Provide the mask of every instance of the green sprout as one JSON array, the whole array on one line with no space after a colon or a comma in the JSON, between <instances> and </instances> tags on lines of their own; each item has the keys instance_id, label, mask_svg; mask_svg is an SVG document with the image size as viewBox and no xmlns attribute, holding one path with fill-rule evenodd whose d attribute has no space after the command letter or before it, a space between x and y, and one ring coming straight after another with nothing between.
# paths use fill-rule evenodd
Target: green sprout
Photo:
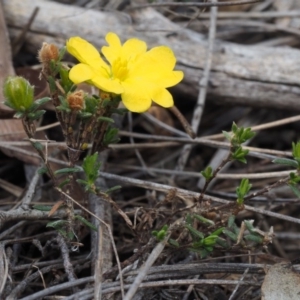
<instances>
[{"instance_id":1,"label":"green sprout","mask_svg":"<svg viewBox=\"0 0 300 300\"><path fill-rule=\"evenodd\" d=\"M211 179L212 179L213 175L212 168L213 167L209 166L207 167L202 171L201 172L202 175L206 180L207 181Z\"/></svg>"},{"instance_id":2,"label":"green sprout","mask_svg":"<svg viewBox=\"0 0 300 300\"><path fill-rule=\"evenodd\" d=\"M249 179L247 179L243 178L240 183L240 185L236 188L237 202L240 205L242 205L244 201L244 198L251 188L252 186L253 185L249 184Z\"/></svg>"},{"instance_id":3,"label":"green sprout","mask_svg":"<svg viewBox=\"0 0 300 300\"><path fill-rule=\"evenodd\" d=\"M156 230L152 231L152 235L156 237L158 241L163 241L166 235L167 235L168 229L168 225L164 225L161 230L157 231Z\"/></svg>"}]
</instances>

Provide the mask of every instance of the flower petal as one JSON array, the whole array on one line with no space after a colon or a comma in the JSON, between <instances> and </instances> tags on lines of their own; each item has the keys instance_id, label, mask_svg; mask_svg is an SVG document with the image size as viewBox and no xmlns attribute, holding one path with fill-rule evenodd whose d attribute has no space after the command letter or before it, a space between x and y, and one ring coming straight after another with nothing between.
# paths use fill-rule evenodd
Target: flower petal
<instances>
[{"instance_id":1,"label":"flower petal","mask_svg":"<svg viewBox=\"0 0 300 300\"><path fill-rule=\"evenodd\" d=\"M130 74L130 78L133 80L137 79L140 80L151 82L161 87L171 87L177 84L183 79L184 75L185 74L181 71L166 71L163 69L158 69L154 71L152 71L148 70L141 66L142 67L138 69L136 68L135 72Z\"/></svg>"},{"instance_id":2,"label":"flower petal","mask_svg":"<svg viewBox=\"0 0 300 300\"><path fill-rule=\"evenodd\" d=\"M157 88L153 90L152 91L152 100L163 107L168 108L174 106L174 103L173 98L169 91L164 88Z\"/></svg>"},{"instance_id":3,"label":"flower petal","mask_svg":"<svg viewBox=\"0 0 300 300\"><path fill-rule=\"evenodd\" d=\"M104 91L113 93L117 94L121 94L124 90L123 86L122 86L118 80L114 79L107 78L102 76L96 76L90 79L91 83L100 89Z\"/></svg>"},{"instance_id":4,"label":"flower petal","mask_svg":"<svg viewBox=\"0 0 300 300\"><path fill-rule=\"evenodd\" d=\"M122 54L123 58L129 61L132 60L136 59L137 56L142 54L146 53L147 49L147 45L145 42L135 38L134 38L127 40L124 44L122 48Z\"/></svg>"},{"instance_id":5,"label":"flower petal","mask_svg":"<svg viewBox=\"0 0 300 300\"><path fill-rule=\"evenodd\" d=\"M100 54L96 48L91 44L85 40L79 37L72 37L67 41L66 45L67 51L81 62L84 63L89 64L90 61L101 60Z\"/></svg>"},{"instance_id":6,"label":"flower petal","mask_svg":"<svg viewBox=\"0 0 300 300\"><path fill-rule=\"evenodd\" d=\"M148 51L143 55L139 57L138 61L136 62L135 66L132 70L133 73L138 73L140 68L144 68L145 72L149 72L172 71L175 66L176 62L176 59L173 52L169 47L163 46L158 46L160 47L155 47Z\"/></svg>"},{"instance_id":7,"label":"flower petal","mask_svg":"<svg viewBox=\"0 0 300 300\"><path fill-rule=\"evenodd\" d=\"M151 98L147 90L147 86L143 86L142 83L139 87L134 83L123 82L123 86L125 91L121 94L123 105L129 110L133 112L141 113L146 111L150 108L151 104L152 103Z\"/></svg>"},{"instance_id":8,"label":"flower petal","mask_svg":"<svg viewBox=\"0 0 300 300\"><path fill-rule=\"evenodd\" d=\"M70 80L76 84L77 84L90 80L94 75L92 68L85 64L81 63L80 63L71 68L69 75Z\"/></svg>"},{"instance_id":9,"label":"flower petal","mask_svg":"<svg viewBox=\"0 0 300 300\"><path fill-rule=\"evenodd\" d=\"M101 50L104 55L111 65L117 58L118 58L121 56L122 46L119 38L115 33L111 32L109 32L106 36L106 40L109 45L110 46L103 46Z\"/></svg>"}]
</instances>

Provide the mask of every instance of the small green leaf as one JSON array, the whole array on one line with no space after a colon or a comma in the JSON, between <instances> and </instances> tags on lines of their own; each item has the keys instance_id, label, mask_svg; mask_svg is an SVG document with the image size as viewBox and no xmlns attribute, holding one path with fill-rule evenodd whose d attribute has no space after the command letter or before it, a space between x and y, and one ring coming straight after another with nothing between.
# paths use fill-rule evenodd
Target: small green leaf
<instances>
[{"instance_id":1,"label":"small green leaf","mask_svg":"<svg viewBox=\"0 0 300 300\"><path fill-rule=\"evenodd\" d=\"M27 114L29 115L27 115L30 120L37 120L39 119L45 114L46 110L39 110L35 112L31 112Z\"/></svg>"},{"instance_id":2,"label":"small green leaf","mask_svg":"<svg viewBox=\"0 0 300 300\"><path fill-rule=\"evenodd\" d=\"M245 225L250 232L253 233L255 229L253 225L253 222L249 220L244 220Z\"/></svg>"},{"instance_id":3,"label":"small green leaf","mask_svg":"<svg viewBox=\"0 0 300 300\"><path fill-rule=\"evenodd\" d=\"M24 116L25 115L24 112L19 111L14 114L14 118L18 119L22 119Z\"/></svg>"},{"instance_id":4,"label":"small green leaf","mask_svg":"<svg viewBox=\"0 0 300 300\"><path fill-rule=\"evenodd\" d=\"M58 61L61 61L64 56L66 52L66 47L65 46L61 48L60 48L59 52Z\"/></svg>"},{"instance_id":5,"label":"small green leaf","mask_svg":"<svg viewBox=\"0 0 300 300\"><path fill-rule=\"evenodd\" d=\"M58 229L65 225L67 221L63 220L58 220L54 221L47 223L46 227L51 227L57 230Z\"/></svg>"},{"instance_id":6,"label":"small green leaf","mask_svg":"<svg viewBox=\"0 0 300 300\"><path fill-rule=\"evenodd\" d=\"M289 166L294 168L298 168L298 164L295 160L284 158L277 158L272 161L272 163L283 165Z\"/></svg>"},{"instance_id":7,"label":"small green leaf","mask_svg":"<svg viewBox=\"0 0 300 300\"><path fill-rule=\"evenodd\" d=\"M81 216L79 215L75 215L75 219L79 220L79 221L88 227L95 231L97 231L97 227L96 227L90 222Z\"/></svg>"},{"instance_id":8,"label":"small green leaf","mask_svg":"<svg viewBox=\"0 0 300 300\"><path fill-rule=\"evenodd\" d=\"M37 100L31 105L30 110L30 111L34 111L35 110L40 106L50 101L52 99L49 97L45 97Z\"/></svg>"},{"instance_id":9,"label":"small green leaf","mask_svg":"<svg viewBox=\"0 0 300 300\"><path fill-rule=\"evenodd\" d=\"M112 187L104 192L107 194L111 193L122 188L122 186L118 186L120 185Z\"/></svg>"},{"instance_id":10,"label":"small green leaf","mask_svg":"<svg viewBox=\"0 0 300 300\"><path fill-rule=\"evenodd\" d=\"M70 92L71 88L73 87L73 83L69 78L69 70L65 69L64 67L60 67L60 69L59 71L61 80L60 83L66 93Z\"/></svg>"},{"instance_id":11,"label":"small green leaf","mask_svg":"<svg viewBox=\"0 0 300 300\"><path fill-rule=\"evenodd\" d=\"M204 238L204 234L203 233L198 231L191 226L192 225L186 224L185 227L186 228L189 230L192 235L193 236L197 238L203 239Z\"/></svg>"},{"instance_id":12,"label":"small green leaf","mask_svg":"<svg viewBox=\"0 0 300 300\"><path fill-rule=\"evenodd\" d=\"M70 179L66 178L68 179L66 179L62 182L59 184L59 188L63 188L66 184L70 183Z\"/></svg>"},{"instance_id":13,"label":"small green leaf","mask_svg":"<svg viewBox=\"0 0 300 300\"><path fill-rule=\"evenodd\" d=\"M34 209L41 211L50 211L52 207L53 206L41 205L34 205L33 208Z\"/></svg>"},{"instance_id":14,"label":"small green leaf","mask_svg":"<svg viewBox=\"0 0 300 300\"><path fill-rule=\"evenodd\" d=\"M117 113L115 114L123 115L128 112L128 109L124 108L118 108L116 109L112 109L112 113Z\"/></svg>"},{"instance_id":15,"label":"small green leaf","mask_svg":"<svg viewBox=\"0 0 300 300\"><path fill-rule=\"evenodd\" d=\"M218 236L211 236L211 235L207 237L203 240L203 245L206 246L214 246L216 242L216 240Z\"/></svg>"},{"instance_id":16,"label":"small green leaf","mask_svg":"<svg viewBox=\"0 0 300 300\"><path fill-rule=\"evenodd\" d=\"M210 236L212 235L215 236L215 235L218 236L224 232L222 231L226 228L222 227L218 229L213 232L212 232Z\"/></svg>"},{"instance_id":17,"label":"small green leaf","mask_svg":"<svg viewBox=\"0 0 300 300\"><path fill-rule=\"evenodd\" d=\"M41 167L40 169L39 167L38 174L41 175L46 174L48 171L49 170L45 167Z\"/></svg>"},{"instance_id":18,"label":"small green leaf","mask_svg":"<svg viewBox=\"0 0 300 300\"><path fill-rule=\"evenodd\" d=\"M299 141L295 144L293 141L292 146L292 154L294 159L300 159L300 143Z\"/></svg>"},{"instance_id":19,"label":"small green leaf","mask_svg":"<svg viewBox=\"0 0 300 300\"><path fill-rule=\"evenodd\" d=\"M244 238L245 240L252 241L258 244L261 244L263 241L263 237L260 236L256 234L248 234L250 235L245 235Z\"/></svg>"},{"instance_id":20,"label":"small green leaf","mask_svg":"<svg viewBox=\"0 0 300 300\"><path fill-rule=\"evenodd\" d=\"M98 177L98 172L102 163L98 162L98 154L97 152L92 155L87 155L83 161L83 165L82 166L85 173L86 178L89 185L94 184L94 183Z\"/></svg>"},{"instance_id":21,"label":"small green leaf","mask_svg":"<svg viewBox=\"0 0 300 300\"><path fill-rule=\"evenodd\" d=\"M226 229L225 230L224 228L223 233L227 236L232 240L236 242L237 240L237 235L234 233Z\"/></svg>"},{"instance_id":22,"label":"small green leaf","mask_svg":"<svg viewBox=\"0 0 300 300\"><path fill-rule=\"evenodd\" d=\"M222 247L225 248L229 248L229 244L222 238L218 237L216 240L216 243Z\"/></svg>"},{"instance_id":23,"label":"small green leaf","mask_svg":"<svg viewBox=\"0 0 300 300\"><path fill-rule=\"evenodd\" d=\"M179 247L180 246L178 242L175 240L170 238L168 241L169 244L175 247Z\"/></svg>"},{"instance_id":24,"label":"small green leaf","mask_svg":"<svg viewBox=\"0 0 300 300\"><path fill-rule=\"evenodd\" d=\"M199 215L194 214L193 217L203 223L210 224L210 225L214 225L215 223L213 221L203 217Z\"/></svg>"},{"instance_id":25,"label":"small green leaf","mask_svg":"<svg viewBox=\"0 0 300 300\"><path fill-rule=\"evenodd\" d=\"M30 143L32 144L32 145L35 149L39 151L43 150L43 146L40 142L36 141Z\"/></svg>"},{"instance_id":26,"label":"small green leaf","mask_svg":"<svg viewBox=\"0 0 300 300\"><path fill-rule=\"evenodd\" d=\"M82 170L79 168L75 167L73 168L63 168L55 171L54 174L56 175L70 173L79 172Z\"/></svg>"},{"instance_id":27,"label":"small green leaf","mask_svg":"<svg viewBox=\"0 0 300 300\"><path fill-rule=\"evenodd\" d=\"M208 166L205 170L201 171L202 176L206 179L206 181L210 180L213 176L212 167L210 166Z\"/></svg>"},{"instance_id":28,"label":"small green leaf","mask_svg":"<svg viewBox=\"0 0 300 300\"><path fill-rule=\"evenodd\" d=\"M234 215L230 215L229 219L228 220L228 225L226 225L230 228L232 228L233 224L236 224L234 223L235 221L235 216Z\"/></svg>"},{"instance_id":29,"label":"small green leaf","mask_svg":"<svg viewBox=\"0 0 300 300\"><path fill-rule=\"evenodd\" d=\"M103 141L103 144L106 146L110 145L108 144L117 143L119 141L118 134L118 128L108 127L106 132L105 133Z\"/></svg>"},{"instance_id":30,"label":"small green leaf","mask_svg":"<svg viewBox=\"0 0 300 300\"><path fill-rule=\"evenodd\" d=\"M238 204L242 204L244 200L244 198L251 188L252 186L253 185L249 184L249 179L247 179L243 178L240 183L239 187L236 188L236 194L238 199L237 200Z\"/></svg>"},{"instance_id":31,"label":"small green leaf","mask_svg":"<svg viewBox=\"0 0 300 300\"><path fill-rule=\"evenodd\" d=\"M232 137L230 132L222 131L223 134L228 141L231 142Z\"/></svg>"},{"instance_id":32,"label":"small green leaf","mask_svg":"<svg viewBox=\"0 0 300 300\"><path fill-rule=\"evenodd\" d=\"M92 113L88 112L80 112L79 116L81 117L79 118L85 119L90 118L92 115Z\"/></svg>"},{"instance_id":33,"label":"small green leaf","mask_svg":"<svg viewBox=\"0 0 300 300\"><path fill-rule=\"evenodd\" d=\"M51 76L49 76L48 79L48 81L51 93L54 93L55 92L57 88L56 86L55 79Z\"/></svg>"},{"instance_id":34,"label":"small green leaf","mask_svg":"<svg viewBox=\"0 0 300 300\"><path fill-rule=\"evenodd\" d=\"M186 219L185 220L187 224L191 226L193 222L193 216L192 218L191 214L187 214Z\"/></svg>"},{"instance_id":35,"label":"small green leaf","mask_svg":"<svg viewBox=\"0 0 300 300\"><path fill-rule=\"evenodd\" d=\"M99 121L111 123L114 123L114 120L111 118L106 117L102 116L100 116L100 118L99 116L97 120Z\"/></svg>"},{"instance_id":36,"label":"small green leaf","mask_svg":"<svg viewBox=\"0 0 300 300\"><path fill-rule=\"evenodd\" d=\"M300 198L300 192L298 188L294 185L289 184L289 186L295 195L299 198Z\"/></svg>"}]
</instances>

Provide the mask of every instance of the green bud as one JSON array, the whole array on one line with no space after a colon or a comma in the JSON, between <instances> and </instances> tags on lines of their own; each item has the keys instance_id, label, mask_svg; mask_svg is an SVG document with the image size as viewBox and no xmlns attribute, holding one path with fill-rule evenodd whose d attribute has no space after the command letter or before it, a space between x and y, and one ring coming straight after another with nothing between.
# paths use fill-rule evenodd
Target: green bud
<instances>
[{"instance_id":1,"label":"green bud","mask_svg":"<svg viewBox=\"0 0 300 300\"><path fill-rule=\"evenodd\" d=\"M30 84L25 78L17 76L9 76L6 80L4 84L3 92L6 99L5 104L13 109L17 111L23 111L28 110L33 103L34 99L34 87L30 85Z\"/></svg>"}]
</instances>

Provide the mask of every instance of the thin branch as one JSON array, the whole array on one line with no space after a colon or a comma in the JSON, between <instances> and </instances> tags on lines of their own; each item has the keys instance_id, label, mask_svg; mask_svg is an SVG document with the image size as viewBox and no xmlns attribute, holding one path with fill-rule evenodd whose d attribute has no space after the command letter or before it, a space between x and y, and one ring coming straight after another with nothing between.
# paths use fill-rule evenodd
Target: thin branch
<instances>
[{"instance_id":1,"label":"thin branch","mask_svg":"<svg viewBox=\"0 0 300 300\"><path fill-rule=\"evenodd\" d=\"M169 192L174 187L137 179L120 176L108 173L102 172L98 176L108 179L115 180L124 184L137 186L146 189L151 189L163 192ZM270 211L247 205L245 205L244 208L249 211L262 214L290 222L300 224L300 219L284 215ZM177 196L187 197L191 197L198 198L200 194L192 191L189 191L182 189L177 188ZM206 196L202 199L209 201L213 201L219 203L227 204L231 204L234 202L210 196Z\"/></svg>"},{"instance_id":2,"label":"thin branch","mask_svg":"<svg viewBox=\"0 0 300 300\"><path fill-rule=\"evenodd\" d=\"M126 294L124 300L129 300L133 299L134 296L150 268L152 266L163 250L171 234L170 232L164 239L163 241L159 242L148 257L146 261L142 267L140 269L138 274L130 288Z\"/></svg>"},{"instance_id":3,"label":"thin branch","mask_svg":"<svg viewBox=\"0 0 300 300\"><path fill-rule=\"evenodd\" d=\"M247 268L244 273L240 279L238 284L237 284L230 297L228 300L233 300L236 293L239 287L243 281L245 277L249 270L249 268Z\"/></svg>"},{"instance_id":4,"label":"thin branch","mask_svg":"<svg viewBox=\"0 0 300 300\"><path fill-rule=\"evenodd\" d=\"M240 1L232 1L216 3L211 3L187 2L183 3L179 2L173 2L153 3L149 4L133 5L127 9L138 9L150 7L163 7L167 6L172 7L189 7L193 6L198 7L213 7L218 6L218 7L222 6L226 6L241 5L262 2L262 0L244 0Z\"/></svg>"},{"instance_id":5,"label":"thin branch","mask_svg":"<svg viewBox=\"0 0 300 300\"><path fill-rule=\"evenodd\" d=\"M200 86L197 102L194 111L192 119L191 125L193 132L198 133L198 128L200 124L202 115L204 108L207 91L207 89L212 61L213 51L213 46L215 38L216 32L216 26L218 7L212 7L210 11L210 21L208 42L208 46L206 55L206 59L204 68L203 75L199 82L199 88ZM183 148L180 155L178 160L176 170L183 170L190 155L192 148L193 148L191 144L186 144ZM217 0L212 0L212 4L217 4ZM171 176L174 180L175 175Z\"/></svg>"}]
</instances>

